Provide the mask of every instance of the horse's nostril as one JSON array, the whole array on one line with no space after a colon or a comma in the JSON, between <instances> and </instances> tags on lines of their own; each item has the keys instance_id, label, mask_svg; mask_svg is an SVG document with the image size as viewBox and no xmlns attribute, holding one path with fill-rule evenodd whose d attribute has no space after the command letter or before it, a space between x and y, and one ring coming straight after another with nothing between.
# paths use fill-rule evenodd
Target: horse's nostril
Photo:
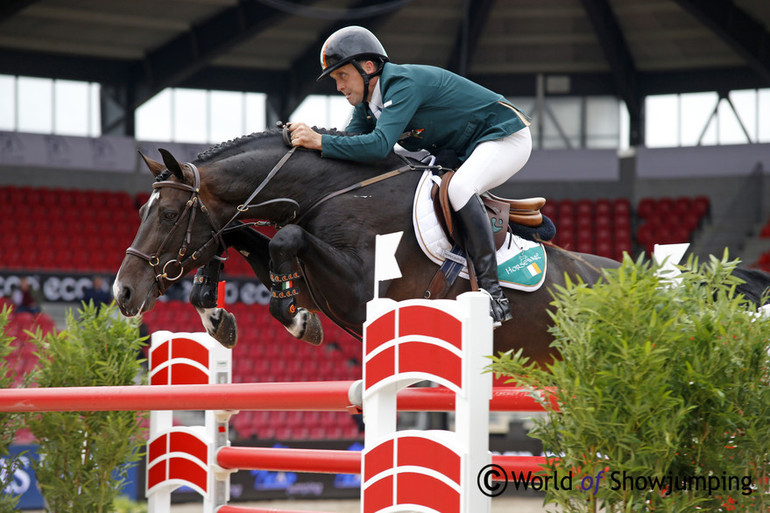
<instances>
[{"instance_id":1,"label":"horse's nostril","mask_svg":"<svg viewBox=\"0 0 770 513\"><path fill-rule=\"evenodd\" d=\"M118 298L119 298L120 302L124 304L128 302L131 298L132 294L131 289L128 287L122 287Z\"/></svg>"}]
</instances>

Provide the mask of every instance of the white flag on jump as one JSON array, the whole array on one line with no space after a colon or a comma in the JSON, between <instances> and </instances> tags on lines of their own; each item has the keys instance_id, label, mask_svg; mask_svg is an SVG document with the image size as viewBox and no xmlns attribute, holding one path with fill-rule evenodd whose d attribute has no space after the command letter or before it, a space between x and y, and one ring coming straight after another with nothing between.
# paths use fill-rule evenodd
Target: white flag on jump
<instances>
[{"instance_id":1,"label":"white flag on jump","mask_svg":"<svg viewBox=\"0 0 770 513\"><path fill-rule=\"evenodd\" d=\"M682 280L675 278L682 273L677 267L690 245L690 243L678 243L674 244L654 244L653 257L655 261L660 267L656 273L663 281L675 286L679 284Z\"/></svg>"},{"instance_id":2,"label":"white flag on jump","mask_svg":"<svg viewBox=\"0 0 770 513\"><path fill-rule=\"evenodd\" d=\"M375 279L375 296L380 281L400 278L402 275L396 259L395 254L404 231L399 232L382 235L376 235L375 246L375 265L374 269Z\"/></svg>"}]
</instances>

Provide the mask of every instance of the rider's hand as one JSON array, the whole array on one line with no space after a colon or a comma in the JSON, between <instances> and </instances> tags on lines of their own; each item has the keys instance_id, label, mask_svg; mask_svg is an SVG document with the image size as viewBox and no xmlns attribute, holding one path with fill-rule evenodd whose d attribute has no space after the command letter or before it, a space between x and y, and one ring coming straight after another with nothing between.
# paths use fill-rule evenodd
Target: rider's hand
<instances>
[{"instance_id":1,"label":"rider's hand","mask_svg":"<svg viewBox=\"0 0 770 513\"><path fill-rule=\"evenodd\" d=\"M314 150L322 150L322 136L304 123L298 122L293 122L288 124L289 131L291 135L291 140L292 146L299 146Z\"/></svg>"}]
</instances>

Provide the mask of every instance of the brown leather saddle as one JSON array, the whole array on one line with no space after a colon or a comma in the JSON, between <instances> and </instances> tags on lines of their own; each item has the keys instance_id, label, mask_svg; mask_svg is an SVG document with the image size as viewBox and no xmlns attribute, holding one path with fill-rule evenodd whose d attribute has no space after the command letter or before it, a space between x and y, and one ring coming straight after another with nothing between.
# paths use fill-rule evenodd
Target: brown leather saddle
<instances>
[{"instance_id":1,"label":"brown leather saddle","mask_svg":"<svg viewBox=\"0 0 770 513\"><path fill-rule=\"evenodd\" d=\"M446 255L446 259L436 272L424 294L425 298L439 299L447 296L449 290L465 263L465 255L454 232L452 217L453 212L448 197L448 186L456 171L449 171L442 175L440 185L435 184L431 192L437 218L444 232L453 245L452 251ZM546 200L541 197L522 199L509 199L498 197L487 192L481 196L489 217L497 250L505 243L507 232L511 230L510 223L520 224L529 227L540 227L543 223L544 217L540 210L545 204ZM479 290L473 266L469 263L468 268L472 290Z\"/></svg>"},{"instance_id":2,"label":"brown leather saddle","mask_svg":"<svg viewBox=\"0 0 770 513\"><path fill-rule=\"evenodd\" d=\"M541 225L543 221L541 209L546 203L545 198L537 197L522 199L508 199L496 196L488 192L480 195L487 211L494 235L496 249L500 248L505 241L510 223L515 223L530 227L536 227ZM440 185L433 184L432 196L436 215L442 228L449 239L456 242L452 217L453 211L448 199L448 186L456 171L449 171L442 175Z\"/></svg>"}]
</instances>

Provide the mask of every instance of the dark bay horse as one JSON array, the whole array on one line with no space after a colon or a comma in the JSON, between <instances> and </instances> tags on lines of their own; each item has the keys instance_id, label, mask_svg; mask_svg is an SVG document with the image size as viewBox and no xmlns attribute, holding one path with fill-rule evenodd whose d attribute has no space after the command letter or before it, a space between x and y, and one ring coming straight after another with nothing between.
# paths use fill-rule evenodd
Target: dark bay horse
<instances>
[{"instance_id":1,"label":"dark bay horse","mask_svg":"<svg viewBox=\"0 0 770 513\"><path fill-rule=\"evenodd\" d=\"M211 148L189 163L180 163L168 152L162 149L163 164L142 156L156 178L153 195L140 210L141 223L136 236L118 272L113 290L115 298L123 314L132 317L152 308L156 298L185 273L209 263L229 245L246 256L257 277L265 284L274 283L269 311L295 336L316 344L322 339L315 313L320 312L351 333L361 336L366 304L372 297L375 235L404 231L396 256L404 277L380 284L380 296L399 300L422 297L437 268L422 252L415 237L411 215L415 190L422 173L411 169L385 179L377 180L385 172L404 169L405 159L393 154L381 161L365 164L322 158L318 152L302 149L289 152L278 130L249 135ZM598 256L571 252L546 246L548 270L544 285L535 292L506 291L515 317L494 332L496 352L522 347L524 354L541 363L552 357L549 313L550 289L557 284L564 284L565 275L595 284L605 268L619 267L619 262ZM281 226L272 240L249 228L232 231L222 229L241 217L267 220ZM199 309L209 333L215 334L225 314L217 309ZM447 297L452 297L469 289L468 281L457 280ZM373 183L348 191L352 186L369 180Z\"/></svg>"}]
</instances>

